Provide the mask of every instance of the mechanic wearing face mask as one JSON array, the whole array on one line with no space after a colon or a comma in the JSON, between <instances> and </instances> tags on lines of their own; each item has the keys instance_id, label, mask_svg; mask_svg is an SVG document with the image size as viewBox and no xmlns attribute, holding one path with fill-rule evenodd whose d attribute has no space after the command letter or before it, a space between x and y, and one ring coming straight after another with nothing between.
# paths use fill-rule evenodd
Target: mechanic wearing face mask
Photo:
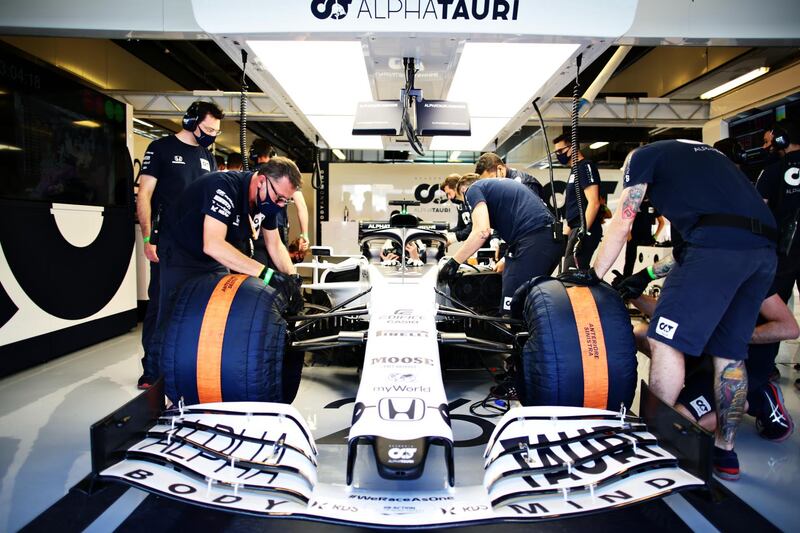
<instances>
[{"instance_id":1,"label":"mechanic wearing face mask","mask_svg":"<svg viewBox=\"0 0 800 533\"><path fill-rule=\"evenodd\" d=\"M565 270L571 268L587 269L594 253L602 238L602 217L598 215L600 208L600 176L595 163L585 157L579 150L577 167L578 181L581 195L580 202L576 193L575 176L571 173L568 180L565 197L566 218L569 228L564 264ZM572 151L569 139L566 135L560 135L553 140L555 154L560 164L567 166L571 163ZM581 226L581 207L585 218L586 234L582 233Z\"/></svg>"},{"instance_id":2,"label":"mechanic wearing face mask","mask_svg":"<svg viewBox=\"0 0 800 533\"><path fill-rule=\"evenodd\" d=\"M533 176L527 173L506 166L502 160L497 154L489 152L482 155L476 163L475 173L481 178L499 177L512 179L524 185L534 192L539 198L544 198L544 190L540 182Z\"/></svg>"},{"instance_id":3,"label":"mechanic wearing face mask","mask_svg":"<svg viewBox=\"0 0 800 533\"><path fill-rule=\"evenodd\" d=\"M775 281L777 291L783 301L787 303L795 285L800 286L800 242L800 237L796 233L800 211L800 127L786 119L777 123L771 131L773 133L772 144L775 149L784 151L785 155L778 161L766 167L759 176L756 186L772 212L777 222L780 236L778 244L778 263Z\"/></svg>"},{"instance_id":4,"label":"mechanic wearing face mask","mask_svg":"<svg viewBox=\"0 0 800 533\"><path fill-rule=\"evenodd\" d=\"M182 123L183 128L180 132L154 141L147 147L138 179L139 187L136 200L137 214L144 241L144 253L150 264L150 282L148 288L149 302L142 329L142 345L145 353L142 359L143 375L139 378L137 386L141 389L147 389L153 384L158 374L156 367L151 364L150 347L155 330L159 301L159 263L158 235L166 229L161 213L165 213L170 204L188 185L207 173L217 170L216 161L208 149L220 132L221 123L224 113L213 102L195 101L187 110Z\"/></svg>"},{"instance_id":5,"label":"mechanic wearing face mask","mask_svg":"<svg viewBox=\"0 0 800 533\"><path fill-rule=\"evenodd\" d=\"M447 197L456 207L458 219L456 227L447 233L447 242L448 246L457 242L462 242L468 237L471 230L471 215L469 210L464 201L464 196L458 190L458 184L462 177L460 174L450 174L443 182L440 187ZM477 175L471 174L465 176L475 176L477 179Z\"/></svg>"},{"instance_id":6,"label":"mechanic wearing face mask","mask_svg":"<svg viewBox=\"0 0 800 533\"><path fill-rule=\"evenodd\" d=\"M460 265L480 248L494 229L508 244L505 265L502 275L502 296L501 307L503 311L509 311L512 297L516 289L534 276L548 275L555 269L563 252L563 242L554 240L552 230L555 219L543 201L531 189L512 179L479 179L468 188L465 195L466 203L471 207L472 231L460 249L441 268L438 278L439 283L447 283L456 277Z\"/></svg>"},{"instance_id":7,"label":"mechanic wearing face mask","mask_svg":"<svg viewBox=\"0 0 800 533\"><path fill-rule=\"evenodd\" d=\"M288 314L296 314L302 307L301 282L286 248L281 241L277 228L277 216L281 209L301 185L301 175L295 163L285 157L274 157L255 172L217 172L209 174L191 184L173 203L166 215L168 227L161 237L161 290L158 322L160 327L165 319L168 303L178 288L189 278L208 273L226 274L230 271L260 277L263 282L276 288L289 304ZM242 243L250 238L252 230L249 218L258 213L264 215L261 227L264 242L277 271L247 256L240 251ZM159 351L154 341L154 353Z\"/></svg>"}]
</instances>

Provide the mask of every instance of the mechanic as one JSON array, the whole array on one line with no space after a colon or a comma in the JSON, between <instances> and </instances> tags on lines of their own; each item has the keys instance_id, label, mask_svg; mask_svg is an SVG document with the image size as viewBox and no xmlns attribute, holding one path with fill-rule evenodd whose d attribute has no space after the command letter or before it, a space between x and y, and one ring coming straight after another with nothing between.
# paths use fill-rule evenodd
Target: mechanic
<instances>
[{"instance_id":1,"label":"mechanic","mask_svg":"<svg viewBox=\"0 0 800 533\"><path fill-rule=\"evenodd\" d=\"M766 167L759 176L756 186L777 221L780 235L778 251L778 264L775 284L779 295L787 303L795 285L800 289L800 244L795 233L800 215L800 130L797 125L785 119L777 123L772 130L773 136L772 142L774 147L784 150L785 154L782 159Z\"/></svg>"},{"instance_id":2,"label":"mechanic","mask_svg":"<svg viewBox=\"0 0 800 533\"><path fill-rule=\"evenodd\" d=\"M770 381L769 376L780 345L780 341L794 339L800 336L800 329L791 311L778 295L773 284L767 297L761 304L759 318L751 337L745 366L748 378L747 413L756 418L756 428L759 435L765 439L780 442L787 439L793 432L793 421L785 406L780 387ZM713 407L713 371L704 364L708 359L687 358L687 364L694 360L699 363L694 372L687 372L686 382L675 405L677 410L709 431L715 431L717 422ZM624 298L634 298L630 301L646 316L652 316L657 302L653 297L635 293L640 289L629 286L624 280L616 284ZM646 340L647 324L642 323L633 328L639 350L649 356L649 347Z\"/></svg>"},{"instance_id":3,"label":"mechanic","mask_svg":"<svg viewBox=\"0 0 800 533\"><path fill-rule=\"evenodd\" d=\"M578 150L577 157L578 161L577 166L578 182L581 195L579 199L576 193L575 177L572 172L568 178L565 196L566 221L569 229L564 261L564 269L577 268L588 269L594 253L602 238L602 216L599 216L600 210L600 174L594 161L588 159ZM566 135L560 135L553 140L554 152L559 163L566 166L570 165L572 154L571 143ZM585 220L586 233L582 233L581 224L581 209Z\"/></svg>"},{"instance_id":4,"label":"mechanic","mask_svg":"<svg viewBox=\"0 0 800 533\"><path fill-rule=\"evenodd\" d=\"M470 212L464 202L464 196L458 189L458 184L462 177L460 174L451 174L441 183L440 188L451 202L456 206L457 214L457 220L456 227L451 231L447 232L447 246L455 243L464 241L468 236L471 230L471 223ZM477 178L476 174L468 174L465 176L473 176Z\"/></svg>"},{"instance_id":5,"label":"mechanic","mask_svg":"<svg viewBox=\"0 0 800 533\"><path fill-rule=\"evenodd\" d=\"M540 182L533 176L525 172L508 167L497 154L489 152L480 156L476 164L475 172L480 178L501 177L512 179L523 184L532 190L539 198L544 198L544 190Z\"/></svg>"},{"instance_id":6,"label":"mechanic","mask_svg":"<svg viewBox=\"0 0 800 533\"><path fill-rule=\"evenodd\" d=\"M158 239L159 233L167 229L161 215L168 209L172 200L179 196L185 187L207 173L217 170L215 159L208 149L220 132L221 123L224 113L213 102L195 101L187 110L182 122L183 129L177 133L153 141L146 149L139 177L139 189L136 200L137 215L144 242L144 253L150 264L150 281L148 287L149 301L142 327L142 343L144 354L142 359L143 373L136 384L139 389L148 389L158 376L157 363L152 360L150 347L156 327L160 289Z\"/></svg>"},{"instance_id":7,"label":"mechanic","mask_svg":"<svg viewBox=\"0 0 800 533\"><path fill-rule=\"evenodd\" d=\"M630 235L626 245L625 256L625 261L623 269L624 276L630 276L633 272L639 246L651 246L655 244L661 232L666 225L664 217L660 215L650 202L649 195L645 195L641 204L639 212L633 223ZM654 233L652 228L654 224L657 225Z\"/></svg>"},{"instance_id":8,"label":"mechanic","mask_svg":"<svg viewBox=\"0 0 800 533\"><path fill-rule=\"evenodd\" d=\"M282 206L277 221L280 238L285 246L289 241L289 234L288 203L295 203L300 226L299 245L299 251L305 253L309 247L308 224L309 218L307 205L302 191L298 190L288 199L287 205ZM249 155L251 162L258 166L268 162L276 153L275 149L263 139L257 137L251 144ZM271 257L261 243L256 237L254 245L254 259L269 264L274 267L275 265L269 262ZM257 217L255 221L256 229L256 236L261 218Z\"/></svg>"},{"instance_id":9,"label":"mechanic","mask_svg":"<svg viewBox=\"0 0 800 533\"><path fill-rule=\"evenodd\" d=\"M158 317L159 327L163 325L170 301L181 284L191 277L209 273L226 274L231 271L258 277L281 292L289 303L289 314L297 312L302 303L299 286L302 282L278 233L277 218L280 209L301 185L301 176L294 162L284 157L274 157L255 172L217 172L209 174L188 186L165 214L170 223L161 240L161 304ZM237 246L251 237L250 217L256 213L263 214L261 229L266 248L279 272L245 255Z\"/></svg>"},{"instance_id":10,"label":"mechanic","mask_svg":"<svg viewBox=\"0 0 800 533\"><path fill-rule=\"evenodd\" d=\"M480 179L472 184L466 191L465 199L471 210L472 230L462 247L444 264L439 273L439 282L448 282L456 277L460 264L475 253L490 236L493 228L508 245L505 268L502 274L502 293L501 310L509 311L512 297L516 289L534 276L549 275L556 267L563 252L563 243L553 240L552 229L555 219L541 198L524 185L512 179Z\"/></svg>"},{"instance_id":11,"label":"mechanic","mask_svg":"<svg viewBox=\"0 0 800 533\"><path fill-rule=\"evenodd\" d=\"M776 235L774 219L757 192L733 163L717 150L696 141L668 140L637 148L626 159L623 172L624 187L619 204L597 256L592 274L603 278L619 254L647 191L653 204L685 239L685 245L649 269L648 274L654 279L669 274L648 331L648 339L652 356L649 385L655 395L670 406L675 404L684 383L685 369L684 354L713 354L716 407L718 421L713 458L714 469L720 477L732 478L738 475L739 465L734 446L736 431L745 409L747 382L744 360L759 310L774 276L776 261L774 239Z\"/></svg>"}]
</instances>

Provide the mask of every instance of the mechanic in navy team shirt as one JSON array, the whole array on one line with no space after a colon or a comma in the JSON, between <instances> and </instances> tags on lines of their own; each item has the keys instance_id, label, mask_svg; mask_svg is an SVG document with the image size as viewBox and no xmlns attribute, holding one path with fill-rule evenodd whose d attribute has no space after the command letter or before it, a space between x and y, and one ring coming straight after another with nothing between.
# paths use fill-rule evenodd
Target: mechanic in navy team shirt
<instances>
[{"instance_id":1,"label":"mechanic in navy team shirt","mask_svg":"<svg viewBox=\"0 0 800 533\"><path fill-rule=\"evenodd\" d=\"M207 173L217 170L216 161L208 149L220 132L221 121L224 117L222 110L211 102L198 101L191 104L183 118L183 129L178 133L155 140L147 147L138 179L139 185L136 202L138 219L144 242L143 252L150 263L150 280L148 288L149 301L142 328L142 342L144 353L142 360L143 372L136 385L142 389L147 389L153 384L157 375L157 369L150 364L150 346L155 332L160 290L159 271L158 232L166 230L166 224L160 215L168 210L171 203L188 185Z\"/></svg>"},{"instance_id":2,"label":"mechanic in navy team shirt","mask_svg":"<svg viewBox=\"0 0 800 533\"><path fill-rule=\"evenodd\" d=\"M591 259L602 238L602 222L603 218L600 214L600 175L595 162L584 157L582 153L578 151L577 175L580 192L580 204L576 190L575 176L571 173L568 179L565 197L566 220L569 228L564 264L564 269L576 268L585 269L589 268ZM571 145L566 135L560 135L553 140L555 154L560 164L569 166L572 155ZM585 221L585 234L581 230L581 210Z\"/></svg>"},{"instance_id":3,"label":"mechanic in navy team shirt","mask_svg":"<svg viewBox=\"0 0 800 533\"><path fill-rule=\"evenodd\" d=\"M554 217L542 200L531 189L512 179L479 179L467 189L465 199L471 211L472 231L462 246L439 271L439 282L447 282L455 277L460 264L476 252L490 235L493 228L508 245L505 268L503 273L501 310L509 312L512 296L518 287L535 276L548 275L555 269L563 252L563 243L553 238Z\"/></svg>"},{"instance_id":4,"label":"mechanic in navy team shirt","mask_svg":"<svg viewBox=\"0 0 800 533\"><path fill-rule=\"evenodd\" d=\"M464 201L464 196L458 190L458 184L462 177L460 174L451 174L441 183L440 188L445 194L450 202L456 206L457 214L457 221L456 226L447 232L447 242L448 246L457 242L462 242L468 237L471 230L471 214ZM474 174L469 174L466 176L478 176Z\"/></svg>"},{"instance_id":5,"label":"mechanic in navy team shirt","mask_svg":"<svg viewBox=\"0 0 800 533\"><path fill-rule=\"evenodd\" d=\"M182 283L190 278L207 273L227 273L231 271L261 277L265 282L283 291L290 290L291 301L296 303L296 296L299 292L299 277L277 230L277 214L301 185L301 175L295 163L285 157L274 157L254 172L217 172L209 174L188 186L172 205L166 214L168 227L161 237L161 294L158 321L162 327L168 303ZM272 262L280 273L294 277L290 280L241 252L242 246L252 235L251 217L258 213L263 215L261 226L264 241Z\"/></svg>"},{"instance_id":6,"label":"mechanic in navy team shirt","mask_svg":"<svg viewBox=\"0 0 800 533\"><path fill-rule=\"evenodd\" d=\"M800 127L786 119L778 122L771 131L779 134L772 137L772 143L776 144L776 136L779 143L774 148L783 150L784 154L780 160L766 167L759 176L756 187L775 217L782 234L782 238L779 244L779 256L775 283L779 296L787 303L794 287L800 288L800 237L797 233L796 229L800 212Z\"/></svg>"},{"instance_id":7,"label":"mechanic in navy team shirt","mask_svg":"<svg viewBox=\"0 0 800 533\"><path fill-rule=\"evenodd\" d=\"M488 178L499 177L512 179L524 185L532 190L539 198L544 198L544 190L540 182L534 176L522 171L508 167L497 154L489 152L481 155L476 164L475 173L481 178Z\"/></svg>"},{"instance_id":8,"label":"mechanic in navy team shirt","mask_svg":"<svg viewBox=\"0 0 800 533\"><path fill-rule=\"evenodd\" d=\"M667 218L683 237L686 245L649 269L652 278L668 276L648 331L648 339L652 354L649 385L654 394L669 405L674 405L684 384L685 371L684 354L712 354L714 367L717 424L713 462L716 475L728 479L738 479L739 466L734 447L735 434L744 412L747 393L747 378L744 362L761 304L772 282L775 271L775 220L753 186L734 164L718 150L695 141L667 140L638 148L629 155L624 166L624 190L593 267L601 279L616 259L625 243L646 192L654 207Z\"/></svg>"}]
</instances>

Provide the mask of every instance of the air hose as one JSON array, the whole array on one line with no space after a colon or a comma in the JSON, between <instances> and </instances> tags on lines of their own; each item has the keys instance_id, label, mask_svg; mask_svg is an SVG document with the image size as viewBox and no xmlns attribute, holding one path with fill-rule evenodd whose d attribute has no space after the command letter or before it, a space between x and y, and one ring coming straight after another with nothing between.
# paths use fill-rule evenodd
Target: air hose
<instances>
[{"instance_id":1,"label":"air hose","mask_svg":"<svg viewBox=\"0 0 800 533\"><path fill-rule=\"evenodd\" d=\"M239 115L240 131L240 149L242 157L244 171L249 171L249 157L246 157L247 151L247 95L248 87L245 72L247 61L247 52L243 49L241 50L242 62L242 76L240 98L240 111Z\"/></svg>"},{"instance_id":2,"label":"air hose","mask_svg":"<svg viewBox=\"0 0 800 533\"><path fill-rule=\"evenodd\" d=\"M578 132L579 115L578 114L580 101L579 94L580 87L579 76L582 58L582 54L579 54L576 59L576 68L575 83L573 91L571 126L571 173L573 180L580 219L580 230L579 237L585 236L587 232L585 216L578 172L578 157L579 153ZM573 256L576 267L580 268L583 266L578 264L578 260L573 247Z\"/></svg>"}]
</instances>

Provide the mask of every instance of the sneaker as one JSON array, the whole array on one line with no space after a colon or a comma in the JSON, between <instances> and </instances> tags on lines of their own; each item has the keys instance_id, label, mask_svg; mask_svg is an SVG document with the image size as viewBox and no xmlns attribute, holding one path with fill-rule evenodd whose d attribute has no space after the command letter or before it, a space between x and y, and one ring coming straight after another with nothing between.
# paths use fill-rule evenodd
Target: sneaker
<instances>
[{"instance_id":1,"label":"sneaker","mask_svg":"<svg viewBox=\"0 0 800 533\"><path fill-rule=\"evenodd\" d=\"M141 390L147 390L152 387L156 380L150 376L143 374L138 380L137 384L137 388Z\"/></svg>"},{"instance_id":2,"label":"sneaker","mask_svg":"<svg viewBox=\"0 0 800 533\"><path fill-rule=\"evenodd\" d=\"M725 450L714 446L713 453L713 470L715 475L723 480L732 481L738 480L740 475L738 457L734 450Z\"/></svg>"},{"instance_id":3,"label":"sneaker","mask_svg":"<svg viewBox=\"0 0 800 533\"><path fill-rule=\"evenodd\" d=\"M756 427L757 431L762 438L778 442L785 440L793 433L793 420L786 409L780 387L772 383L767 383L761 391L763 403L760 412L756 417Z\"/></svg>"}]
</instances>

